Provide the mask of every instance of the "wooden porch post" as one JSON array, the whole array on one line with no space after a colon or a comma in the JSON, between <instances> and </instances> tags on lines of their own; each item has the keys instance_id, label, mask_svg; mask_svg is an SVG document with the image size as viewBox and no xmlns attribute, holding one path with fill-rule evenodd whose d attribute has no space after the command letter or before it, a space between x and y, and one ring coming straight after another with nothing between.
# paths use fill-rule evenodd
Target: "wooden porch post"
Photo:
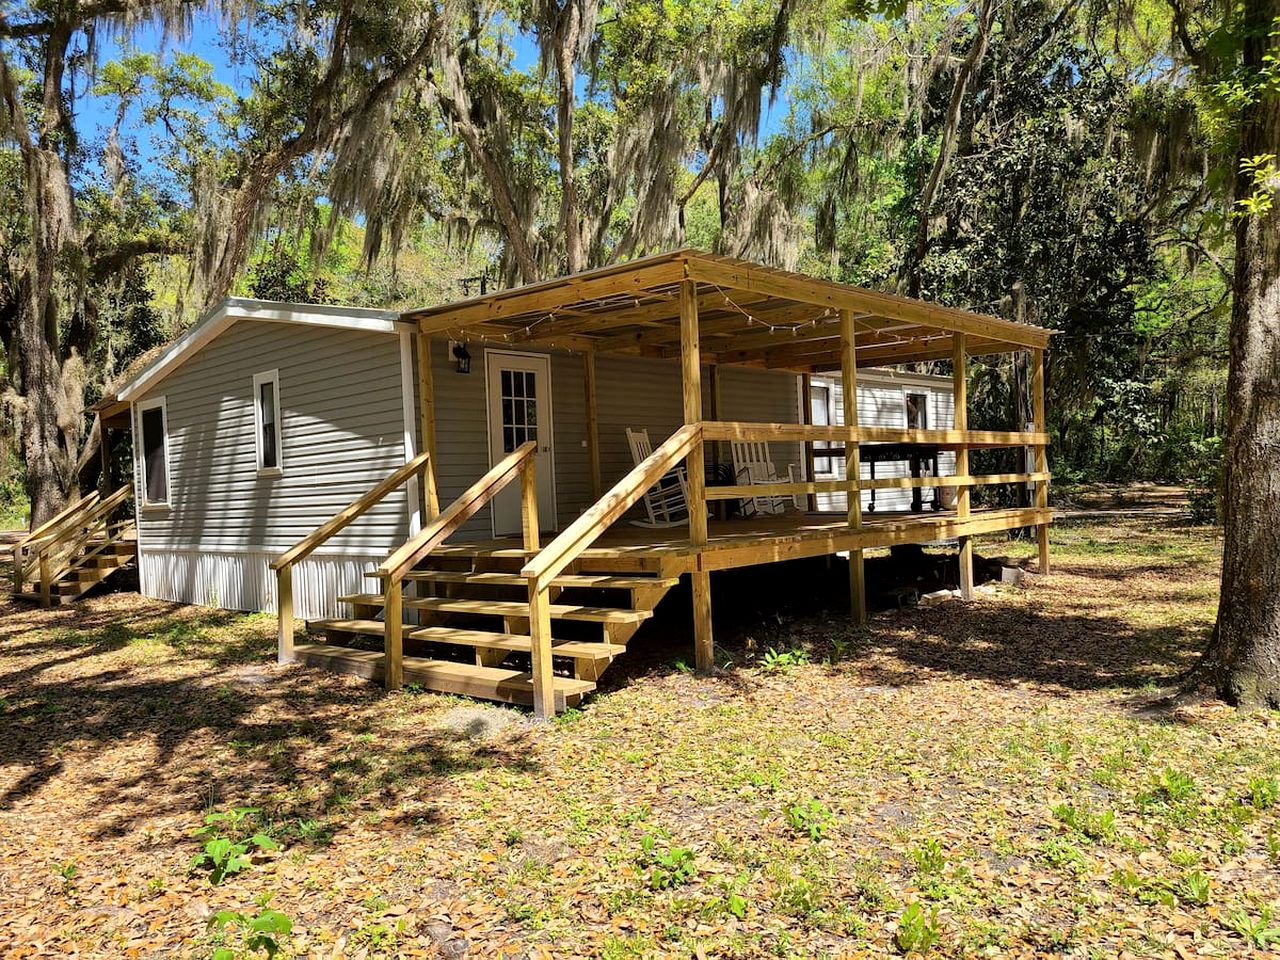
<instances>
[{"instance_id":1,"label":"wooden porch post","mask_svg":"<svg viewBox=\"0 0 1280 960\"><path fill-rule=\"evenodd\" d=\"M398 690L403 684L403 581L394 576L387 578L385 593L384 638L384 684L387 691Z\"/></svg>"},{"instance_id":2,"label":"wooden porch post","mask_svg":"<svg viewBox=\"0 0 1280 960\"><path fill-rule=\"evenodd\" d=\"M847 519L850 527L856 534L862 530L862 508L860 484L860 465L855 337L853 314L850 309L840 309L840 346L844 420L848 432L845 439L846 477L847 485ZM855 622L861 625L867 623L867 613L863 548L850 549L849 570L852 614Z\"/></svg>"},{"instance_id":3,"label":"wooden porch post","mask_svg":"<svg viewBox=\"0 0 1280 960\"><path fill-rule=\"evenodd\" d=\"M1043 349L1035 349L1031 352L1033 420L1035 431L1043 433L1047 430L1045 387L1045 358ZM1039 557L1039 573L1046 576L1050 571L1049 528L1047 523L1037 523L1037 533ZM1035 446L1035 472L1044 474L1048 472L1046 445L1042 443ZM1048 508L1048 480L1037 480L1035 506L1042 510Z\"/></svg>"},{"instance_id":4,"label":"wooden porch post","mask_svg":"<svg viewBox=\"0 0 1280 960\"><path fill-rule=\"evenodd\" d=\"M953 376L954 430L963 431L968 430L967 411L967 379L965 334L956 331L953 335ZM959 585L962 598L969 601L973 598L973 551L970 537L966 535L958 538ZM970 516L971 490L970 486L958 486L956 490L956 515L959 520ZM968 445L962 445L956 449L955 473L959 477L968 477L970 473Z\"/></svg>"},{"instance_id":5,"label":"wooden porch post","mask_svg":"<svg viewBox=\"0 0 1280 960\"><path fill-rule=\"evenodd\" d=\"M278 617L277 662L283 664L291 662L294 658L294 611L292 577L292 564L286 564L277 570L277 611Z\"/></svg>"},{"instance_id":6,"label":"wooden porch post","mask_svg":"<svg viewBox=\"0 0 1280 960\"><path fill-rule=\"evenodd\" d=\"M801 376L801 422L805 425L813 425L812 394L812 375L806 373ZM807 441L802 446L802 451L805 467L804 476L806 481L812 484L815 480L814 471L814 453L812 441ZM815 512L817 508L816 494L810 492L807 496L807 508L810 513Z\"/></svg>"},{"instance_id":7,"label":"wooden porch post","mask_svg":"<svg viewBox=\"0 0 1280 960\"><path fill-rule=\"evenodd\" d=\"M602 485L599 440L597 384L596 371L596 358L593 350L587 350L583 354L586 411L587 419L587 438L592 496L593 500L598 500L603 492Z\"/></svg>"},{"instance_id":8,"label":"wooden porch post","mask_svg":"<svg viewBox=\"0 0 1280 960\"><path fill-rule=\"evenodd\" d=\"M423 505L426 520L434 519L439 513L437 482L437 459L436 422L434 396L434 381L430 336L420 332L416 335L418 367L418 379L420 399L420 429L424 451L430 454L423 485Z\"/></svg>"},{"instance_id":9,"label":"wooden porch post","mask_svg":"<svg viewBox=\"0 0 1280 960\"><path fill-rule=\"evenodd\" d=\"M708 537L707 509L705 494L705 455L703 442L700 437L690 451L687 460L689 501L688 508L690 542L696 551L696 565L691 574L692 583L696 666L699 673L711 672L714 663L709 571L702 569L703 557L700 548L705 547ZM702 421L700 354L696 282L686 278L680 285L680 310L683 414L686 426Z\"/></svg>"}]
</instances>

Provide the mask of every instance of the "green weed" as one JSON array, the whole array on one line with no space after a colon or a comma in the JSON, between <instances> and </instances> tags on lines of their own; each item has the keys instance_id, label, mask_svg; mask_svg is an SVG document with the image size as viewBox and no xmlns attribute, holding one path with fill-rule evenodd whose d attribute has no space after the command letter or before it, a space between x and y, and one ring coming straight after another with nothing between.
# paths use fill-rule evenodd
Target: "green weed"
<instances>
[{"instance_id":1,"label":"green weed","mask_svg":"<svg viewBox=\"0 0 1280 960\"><path fill-rule=\"evenodd\" d=\"M819 842L835 819L833 813L820 801L814 797L805 802L789 805L786 809L786 819L792 829L801 834L807 835L811 841Z\"/></svg>"},{"instance_id":2,"label":"green weed","mask_svg":"<svg viewBox=\"0 0 1280 960\"><path fill-rule=\"evenodd\" d=\"M898 918L898 928L895 935L895 943L902 954L925 953L940 941L940 929L937 919L937 908L927 912L916 902L911 902Z\"/></svg>"}]
</instances>

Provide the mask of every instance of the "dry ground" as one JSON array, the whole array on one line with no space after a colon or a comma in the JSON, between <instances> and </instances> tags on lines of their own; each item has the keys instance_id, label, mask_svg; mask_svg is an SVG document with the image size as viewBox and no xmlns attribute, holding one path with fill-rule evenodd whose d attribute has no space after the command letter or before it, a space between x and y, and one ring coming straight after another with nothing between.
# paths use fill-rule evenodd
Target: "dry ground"
<instances>
[{"instance_id":1,"label":"dry ground","mask_svg":"<svg viewBox=\"0 0 1280 960\"><path fill-rule=\"evenodd\" d=\"M1173 710L1161 706L1161 689L1189 663L1212 622L1217 556L1214 533L1161 519L1065 524L1055 529L1055 576L1023 587L989 588L977 602L881 613L864 633L829 617L773 617L719 633L732 664L713 680L683 671L684 641L651 635L629 671L616 664L608 690L548 728L532 726L523 712L411 691L388 696L362 681L272 664L272 620L110 595L55 612L0 607L0 956L250 956L245 926L209 922L218 910L290 919L283 954L316 957L411 956L884 956L922 949L932 956L1261 956L1280 936L1277 715L1242 716L1213 703ZM190 864L207 839L241 840L257 830L275 845L217 884ZM197 838L207 814L245 811ZM1027 557L1025 547L988 542L983 549Z\"/></svg>"}]
</instances>

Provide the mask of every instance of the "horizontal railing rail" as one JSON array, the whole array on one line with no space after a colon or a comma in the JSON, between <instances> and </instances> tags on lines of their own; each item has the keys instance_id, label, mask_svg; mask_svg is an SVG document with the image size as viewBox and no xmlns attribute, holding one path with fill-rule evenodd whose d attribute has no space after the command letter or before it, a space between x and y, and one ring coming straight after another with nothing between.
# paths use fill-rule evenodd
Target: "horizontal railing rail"
<instances>
[{"instance_id":1,"label":"horizontal railing rail","mask_svg":"<svg viewBox=\"0 0 1280 960\"><path fill-rule=\"evenodd\" d=\"M293 567L384 499L391 493L430 467L430 454L423 452L404 464L315 530L300 540L270 564L277 576L278 660L283 663L293 659L294 627L292 577Z\"/></svg>"},{"instance_id":2,"label":"horizontal railing rail","mask_svg":"<svg viewBox=\"0 0 1280 960\"><path fill-rule=\"evenodd\" d=\"M953 488L1048 481L1052 476L1048 473L1033 472L960 476L937 476L846 479L814 481L782 481L749 485L708 486L706 493L707 500L721 500L790 495L840 493L868 490L924 488Z\"/></svg>"},{"instance_id":3,"label":"horizontal railing rail","mask_svg":"<svg viewBox=\"0 0 1280 960\"><path fill-rule=\"evenodd\" d=\"M897 428L858 426L787 424L723 421L703 421L703 438L709 442L739 440L754 440L801 443L838 441L864 443L916 444L946 448L1010 447L1048 445L1048 435L1043 432Z\"/></svg>"}]
</instances>

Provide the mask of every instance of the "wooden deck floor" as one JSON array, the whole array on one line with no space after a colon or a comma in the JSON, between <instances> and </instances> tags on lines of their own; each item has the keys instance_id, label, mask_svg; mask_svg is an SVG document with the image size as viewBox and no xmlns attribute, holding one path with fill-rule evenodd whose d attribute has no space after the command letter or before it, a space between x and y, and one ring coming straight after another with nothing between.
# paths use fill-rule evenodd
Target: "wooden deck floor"
<instances>
[{"instance_id":1,"label":"wooden deck floor","mask_svg":"<svg viewBox=\"0 0 1280 960\"><path fill-rule=\"evenodd\" d=\"M699 550L690 542L686 525L658 530L624 522L612 526L582 556L584 560L630 560L660 564L664 572L677 573L695 569L714 570L832 553L850 549L881 547L904 543L925 543L1049 522L1052 512L1035 508L978 510L962 521L951 511L865 513L862 531L852 532L843 513L809 513L791 510L783 514L709 521L708 544ZM434 555L479 556L512 559L530 556L517 537L451 543L434 551ZM550 532L543 534L544 544L555 535Z\"/></svg>"}]
</instances>

